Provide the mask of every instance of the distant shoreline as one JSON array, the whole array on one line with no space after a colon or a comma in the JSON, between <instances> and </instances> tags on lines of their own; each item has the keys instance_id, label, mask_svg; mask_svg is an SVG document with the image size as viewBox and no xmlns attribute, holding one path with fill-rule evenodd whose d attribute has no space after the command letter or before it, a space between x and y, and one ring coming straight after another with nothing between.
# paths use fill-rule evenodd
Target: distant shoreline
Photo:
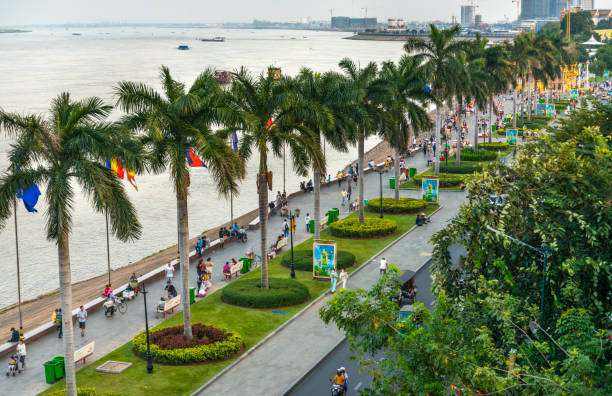
<instances>
[{"instance_id":1,"label":"distant shoreline","mask_svg":"<svg viewBox=\"0 0 612 396\"><path fill-rule=\"evenodd\" d=\"M4 29L0 28L0 34L5 33L23 33L32 32L29 30L11 29Z\"/></svg>"}]
</instances>

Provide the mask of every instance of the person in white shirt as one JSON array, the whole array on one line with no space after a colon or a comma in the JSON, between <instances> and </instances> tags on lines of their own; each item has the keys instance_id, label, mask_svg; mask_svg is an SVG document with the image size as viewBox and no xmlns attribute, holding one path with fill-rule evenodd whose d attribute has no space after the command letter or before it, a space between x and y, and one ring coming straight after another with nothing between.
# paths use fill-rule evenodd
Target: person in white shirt
<instances>
[{"instance_id":1,"label":"person in white shirt","mask_svg":"<svg viewBox=\"0 0 612 396\"><path fill-rule=\"evenodd\" d=\"M348 275L344 268L343 270L342 268L339 278L340 282L342 282L342 288L345 289L346 289L346 285L348 277Z\"/></svg>"},{"instance_id":2,"label":"person in white shirt","mask_svg":"<svg viewBox=\"0 0 612 396\"><path fill-rule=\"evenodd\" d=\"M387 260L383 257L380 262L380 275L386 274L387 266Z\"/></svg>"},{"instance_id":3,"label":"person in white shirt","mask_svg":"<svg viewBox=\"0 0 612 396\"><path fill-rule=\"evenodd\" d=\"M311 218L308 212L305 217L306 227L306 232L310 232L310 226Z\"/></svg>"},{"instance_id":4,"label":"person in white shirt","mask_svg":"<svg viewBox=\"0 0 612 396\"><path fill-rule=\"evenodd\" d=\"M165 266L166 278L167 283L168 281L172 282L173 278L174 269L171 263L172 262L168 262L166 268Z\"/></svg>"},{"instance_id":5,"label":"person in white shirt","mask_svg":"<svg viewBox=\"0 0 612 396\"><path fill-rule=\"evenodd\" d=\"M85 308L81 305L79 310L76 315L78 319L79 327L81 330L81 336L83 337L85 333L86 321L87 315L87 311L83 309Z\"/></svg>"},{"instance_id":6,"label":"person in white shirt","mask_svg":"<svg viewBox=\"0 0 612 396\"><path fill-rule=\"evenodd\" d=\"M19 340L17 347L16 346L16 351L19 357L19 362L21 362L22 366L22 371L25 367L25 362L27 354L25 344L23 340Z\"/></svg>"}]
</instances>

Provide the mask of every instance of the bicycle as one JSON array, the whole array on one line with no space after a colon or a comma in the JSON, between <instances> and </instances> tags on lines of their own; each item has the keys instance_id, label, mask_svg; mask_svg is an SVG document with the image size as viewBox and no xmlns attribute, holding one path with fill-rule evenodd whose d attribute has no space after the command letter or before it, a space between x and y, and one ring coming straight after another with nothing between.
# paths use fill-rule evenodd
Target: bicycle
<instances>
[{"instance_id":1,"label":"bicycle","mask_svg":"<svg viewBox=\"0 0 612 396\"><path fill-rule=\"evenodd\" d=\"M121 302L117 304L117 309L121 314L125 314L127 311L127 303L123 301L121 301Z\"/></svg>"}]
</instances>

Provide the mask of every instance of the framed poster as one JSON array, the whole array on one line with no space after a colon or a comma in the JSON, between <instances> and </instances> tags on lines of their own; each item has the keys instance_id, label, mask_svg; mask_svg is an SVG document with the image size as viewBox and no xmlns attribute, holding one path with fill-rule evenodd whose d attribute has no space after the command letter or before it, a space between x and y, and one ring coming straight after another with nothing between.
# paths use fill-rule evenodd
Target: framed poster
<instances>
[{"instance_id":1,"label":"framed poster","mask_svg":"<svg viewBox=\"0 0 612 396\"><path fill-rule=\"evenodd\" d=\"M603 77L606 79L609 78L609 71L607 70L606 69L603 73Z\"/></svg>"},{"instance_id":2,"label":"framed poster","mask_svg":"<svg viewBox=\"0 0 612 396\"><path fill-rule=\"evenodd\" d=\"M539 115L545 115L546 113L546 104L544 103L537 103L536 106L536 113Z\"/></svg>"},{"instance_id":3,"label":"framed poster","mask_svg":"<svg viewBox=\"0 0 612 396\"><path fill-rule=\"evenodd\" d=\"M555 114L555 105L553 104L548 104L546 107L546 115L550 116L554 116Z\"/></svg>"},{"instance_id":4,"label":"framed poster","mask_svg":"<svg viewBox=\"0 0 612 396\"><path fill-rule=\"evenodd\" d=\"M507 143L511 145L516 145L517 138L518 134L518 130L516 129L507 129L506 134L507 139Z\"/></svg>"},{"instance_id":5,"label":"framed poster","mask_svg":"<svg viewBox=\"0 0 612 396\"><path fill-rule=\"evenodd\" d=\"M439 179L436 177L422 177L422 199L427 202L434 203L438 203L438 191Z\"/></svg>"},{"instance_id":6,"label":"framed poster","mask_svg":"<svg viewBox=\"0 0 612 396\"><path fill-rule=\"evenodd\" d=\"M337 245L335 241L319 240L314 240L313 245L313 278L324 279L330 279L332 270L336 270L336 261Z\"/></svg>"},{"instance_id":7,"label":"framed poster","mask_svg":"<svg viewBox=\"0 0 612 396\"><path fill-rule=\"evenodd\" d=\"M571 98L575 100L576 99L578 98L578 90L571 90L570 93Z\"/></svg>"}]
</instances>

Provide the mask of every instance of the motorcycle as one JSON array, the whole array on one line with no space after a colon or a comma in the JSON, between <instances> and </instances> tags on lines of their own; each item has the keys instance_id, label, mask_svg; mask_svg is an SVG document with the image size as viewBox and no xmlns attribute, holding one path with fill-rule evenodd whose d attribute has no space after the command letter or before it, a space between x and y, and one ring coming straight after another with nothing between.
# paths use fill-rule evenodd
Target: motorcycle
<instances>
[{"instance_id":1,"label":"motorcycle","mask_svg":"<svg viewBox=\"0 0 612 396\"><path fill-rule=\"evenodd\" d=\"M331 385L331 395L334 396L342 396L344 391L342 386L338 384L335 383ZM331 382L331 379L330 380Z\"/></svg>"},{"instance_id":2,"label":"motorcycle","mask_svg":"<svg viewBox=\"0 0 612 396\"><path fill-rule=\"evenodd\" d=\"M240 230L237 236L238 240L244 243L248 242L247 241L247 235L246 231L242 230Z\"/></svg>"}]
</instances>

